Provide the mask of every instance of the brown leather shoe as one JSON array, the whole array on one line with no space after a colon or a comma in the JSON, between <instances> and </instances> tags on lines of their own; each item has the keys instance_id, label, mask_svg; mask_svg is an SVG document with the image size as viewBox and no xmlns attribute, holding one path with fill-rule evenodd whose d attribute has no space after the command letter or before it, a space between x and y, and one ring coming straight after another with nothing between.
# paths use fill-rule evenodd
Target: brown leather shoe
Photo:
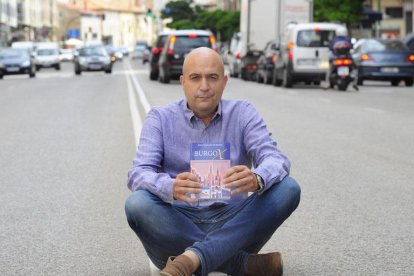
<instances>
[{"instance_id":1,"label":"brown leather shoe","mask_svg":"<svg viewBox=\"0 0 414 276\"><path fill-rule=\"evenodd\" d=\"M160 273L161 276L191 276L193 271L193 265L192 260L188 257L184 255L180 255L176 257L169 257L166 265L164 268Z\"/></svg>"},{"instance_id":2,"label":"brown leather shoe","mask_svg":"<svg viewBox=\"0 0 414 276\"><path fill-rule=\"evenodd\" d=\"M279 276L283 275L283 262L281 254L278 252L272 252L274 253L262 254L250 254L247 262L245 272L245 276Z\"/></svg>"}]
</instances>

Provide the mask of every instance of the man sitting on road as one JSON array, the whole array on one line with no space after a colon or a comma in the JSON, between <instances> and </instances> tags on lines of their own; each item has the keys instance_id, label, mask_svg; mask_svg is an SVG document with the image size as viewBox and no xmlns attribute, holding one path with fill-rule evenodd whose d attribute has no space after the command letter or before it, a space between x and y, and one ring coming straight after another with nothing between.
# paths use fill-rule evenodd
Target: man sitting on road
<instances>
[{"instance_id":1,"label":"man sitting on road","mask_svg":"<svg viewBox=\"0 0 414 276\"><path fill-rule=\"evenodd\" d=\"M128 185L132 192L126 202L125 208L129 225L138 236L151 260L161 270L161 275L177 276L206 275L214 270L233 275L283 275L283 266L281 254L277 252L262 254L257 254L277 229L292 213L298 206L300 199L300 188L296 181L289 176L290 163L286 156L278 149L262 118L251 104L243 100L225 100L221 98L228 79L224 72L224 67L221 57L214 50L202 47L194 50L186 57L180 81L186 98L162 107L153 108L148 114L143 125L139 146L129 174ZM193 143L225 143L230 145L230 157L231 167L224 173L223 180L225 188L231 190L229 199L200 199L201 186L200 179L190 170L190 149Z\"/></svg>"}]
</instances>

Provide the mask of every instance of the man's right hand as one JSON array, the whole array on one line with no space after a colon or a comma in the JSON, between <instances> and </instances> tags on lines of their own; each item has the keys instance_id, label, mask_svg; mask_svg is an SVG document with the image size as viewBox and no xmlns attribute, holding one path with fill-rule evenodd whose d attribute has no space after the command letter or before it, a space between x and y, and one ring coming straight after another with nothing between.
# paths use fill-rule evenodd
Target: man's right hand
<instances>
[{"instance_id":1,"label":"man's right hand","mask_svg":"<svg viewBox=\"0 0 414 276\"><path fill-rule=\"evenodd\" d=\"M193 174L188 172L184 172L177 175L176 179L173 183L173 197L174 199L184 201L190 203L194 203L198 201L198 199L188 197L188 194L197 194L201 192L201 185L199 182L197 177Z\"/></svg>"}]
</instances>

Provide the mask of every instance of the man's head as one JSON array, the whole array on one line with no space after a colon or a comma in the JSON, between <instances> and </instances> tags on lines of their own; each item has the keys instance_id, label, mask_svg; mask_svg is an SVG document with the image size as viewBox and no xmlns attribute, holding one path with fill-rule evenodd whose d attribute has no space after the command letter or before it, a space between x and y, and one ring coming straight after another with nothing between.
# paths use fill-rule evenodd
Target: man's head
<instances>
[{"instance_id":1,"label":"man's head","mask_svg":"<svg viewBox=\"0 0 414 276\"><path fill-rule=\"evenodd\" d=\"M219 54L210 48L204 47L200 47L191 51L185 59L183 67L183 73L180 77L180 81L184 91L188 106L194 113L198 117L206 123L209 122L217 109L218 104L221 98L228 79L228 78L224 73L224 67L223 62Z\"/></svg>"}]
</instances>

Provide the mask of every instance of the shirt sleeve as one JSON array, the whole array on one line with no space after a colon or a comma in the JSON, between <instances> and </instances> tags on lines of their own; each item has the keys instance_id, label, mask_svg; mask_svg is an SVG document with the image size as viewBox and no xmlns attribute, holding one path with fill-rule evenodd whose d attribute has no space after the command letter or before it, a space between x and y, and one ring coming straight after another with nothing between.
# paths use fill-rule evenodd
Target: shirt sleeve
<instances>
[{"instance_id":1,"label":"shirt sleeve","mask_svg":"<svg viewBox=\"0 0 414 276\"><path fill-rule=\"evenodd\" d=\"M289 174L290 168L290 162L286 156L277 147L277 143L272 137L266 126L264 121L253 106L248 102L243 113L244 122L242 123L244 142L248 154L252 159L254 168L253 172L261 176L264 181L264 190L260 191L263 193L273 185L279 182Z\"/></svg>"},{"instance_id":2,"label":"shirt sleeve","mask_svg":"<svg viewBox=\"0 0 414 276\"><path fill-rule=\"evenodd\" d=\"M131 191L142 190L146 190L156 195L164 201L168 203L173 203L172 186L174 179L164 172L162 166L164 153L163 136L162 132L161 115L153 108L148 114L144 122L136 155L135 156L132 167L128 173L128 187Z\"/></svg>"}]
</instances>

